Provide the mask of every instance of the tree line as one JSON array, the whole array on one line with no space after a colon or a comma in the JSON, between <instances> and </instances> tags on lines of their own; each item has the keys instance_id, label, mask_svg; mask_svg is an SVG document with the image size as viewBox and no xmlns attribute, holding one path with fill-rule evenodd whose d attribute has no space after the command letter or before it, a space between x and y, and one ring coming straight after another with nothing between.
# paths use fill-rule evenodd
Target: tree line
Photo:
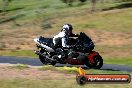
<instances>
[{"instance_id":1,"label":"tree line","mask_svg":"<svg viewBox=\"0 0 132 88\"><path fill-rule=\"evenodd\" d=\"M93 13L96 9L96 5L98 1L100 1L102 3L111 1L116 2L131 2L132 0L65 0L61 0L62 2L68 4L66 5L72 6L73 2L77 2L78 1L82 3L86 3L84 2L89 1L91 2L91 10Z\"/></svg>"},{"instance_id":2,"label":"tree line","mask_svg":"<svg viewBox=\"0 0 132 88\"><path fill-rule=\"evenodd\" d=\"M91 11L95 11L97 2L99 1L103 2L102 3L106 1L110 1L112 0L61 0L61 1L69 6L72 6L73 2L77 2L78 1L82 3L86 3L84 2L89 1L91 2ZM2 0L3 2L2 12L5 14L9 5L13 0ZM114 0L112 1L118 2L127 2L132 0Z\"/></svg>"}]
</instances>

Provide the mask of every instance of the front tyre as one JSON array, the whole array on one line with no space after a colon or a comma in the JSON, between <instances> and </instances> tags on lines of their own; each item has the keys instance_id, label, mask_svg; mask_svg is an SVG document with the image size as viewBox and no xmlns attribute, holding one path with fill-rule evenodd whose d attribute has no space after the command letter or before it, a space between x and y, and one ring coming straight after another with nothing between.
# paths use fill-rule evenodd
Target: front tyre
<instances>
[{"instance_id":1,"label":"front tyre","mask_svg":"<svg viewBox=\"0 0 132 88\"><path fill-rule=\"evenodd\" d=\"M97 56L93 56L95 57L93 58L95 62L93 65L93 68L98 69L100 69L103 65L103 60L101 56L99 55L95 55Z\"/></svg>"},{"instance_id":2,"label":"front tyre","mask_svg":"<svg viewBox=\"0 0 132 88\"><path fill-rule=\"evenodd\" d=\"M41 62L45 65L47 64L44 57L40 55L39 54L39 58ZM43 51L41 48L40 53L44 53L44 49Z\"/></svg>"},{"instance_id":3,"label":"front tyre","mask_svg":"<svg viewBox=\"0 0 132 88\"><path fill-rule=\"evenodd\" d=\"M93 57L89 59L89 57L87 61L85 59L85 65L89 67L89 68L100 69L103 65L103 60L101 56L99 55L97 55L93 56Z\"/></svg>"}]
</instances>

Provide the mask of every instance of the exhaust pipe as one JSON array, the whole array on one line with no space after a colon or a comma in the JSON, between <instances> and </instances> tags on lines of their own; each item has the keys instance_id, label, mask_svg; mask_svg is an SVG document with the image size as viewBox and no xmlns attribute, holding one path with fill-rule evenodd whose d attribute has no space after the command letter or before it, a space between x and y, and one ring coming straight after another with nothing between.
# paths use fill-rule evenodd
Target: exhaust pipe
<instances>
[{"instance_id":1,"label":"exhaust pipe","mask_svg":"<svg viewBox=\"0 0 132 88\"><path fill-rule=\"evenodd\" d=\"M34 50L35 54L42 56L45 60L46 62L51 63L53 61L51 59L39 51Z\"/></svg>"}]
</instances>

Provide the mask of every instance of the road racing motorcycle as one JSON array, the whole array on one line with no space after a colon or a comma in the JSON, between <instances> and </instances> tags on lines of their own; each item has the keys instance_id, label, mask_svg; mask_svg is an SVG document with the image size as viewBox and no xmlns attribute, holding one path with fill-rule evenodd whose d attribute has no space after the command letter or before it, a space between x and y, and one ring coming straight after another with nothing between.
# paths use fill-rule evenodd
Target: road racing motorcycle
<instances>
[{"instance_id":1,"label":"road racing motorcycle","mask_svg":"<svg viewBox=\"0 0 132 88\"><path fill-rule=\"evenodd\" d=\"M94 43L92 42L91 38L84 33L82 32L81 31L79 35L78 33L78 37L74 38L76 37L69 38L69 40L68 44L74 46L70 48L65 48L60 45L62 45L61 42L59 43L57 47L54 47L53 40L52 38L46 38L41 36L37 38L34 39L35 42L37 47L37 50L34 50L35 54L37 54L38 55L41 62L46 65L46 64L55 65L57 63L63 64L80 65L85 65L90 68L100 69L101 68L103 64L103 60L101 56L98 52L94 51L93 52L94 47Z\"/></svg>"}]
</instances>

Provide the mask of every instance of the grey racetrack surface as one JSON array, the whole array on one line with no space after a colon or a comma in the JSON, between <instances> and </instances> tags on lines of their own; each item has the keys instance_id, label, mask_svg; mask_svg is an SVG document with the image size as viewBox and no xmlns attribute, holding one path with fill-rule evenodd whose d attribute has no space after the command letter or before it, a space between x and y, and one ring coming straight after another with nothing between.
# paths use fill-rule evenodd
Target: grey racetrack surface
<instances>
[{"instance_id":1,"label":"grey racetrack surface","mask_svg":"<svg viewBox=\"0 0 132 88\"><path fill-rule=\"evenodd\" d=\"M19 64L17 63L21 64L25 64L35 66L42 66L43 64L38 60L40 59L30 58L24 57L20 57L6 56L0 56L0 63L3 63L1 64L5 63L14 64ZM123 71L132 72L132 66L121 65L109 64L104 64L102 68L100 68L106 70L119 71ZM68 66L72 66L74 65L62 64L58 64L55 66L66 66L64 65Z\"/></svg>"}]
</instances>

